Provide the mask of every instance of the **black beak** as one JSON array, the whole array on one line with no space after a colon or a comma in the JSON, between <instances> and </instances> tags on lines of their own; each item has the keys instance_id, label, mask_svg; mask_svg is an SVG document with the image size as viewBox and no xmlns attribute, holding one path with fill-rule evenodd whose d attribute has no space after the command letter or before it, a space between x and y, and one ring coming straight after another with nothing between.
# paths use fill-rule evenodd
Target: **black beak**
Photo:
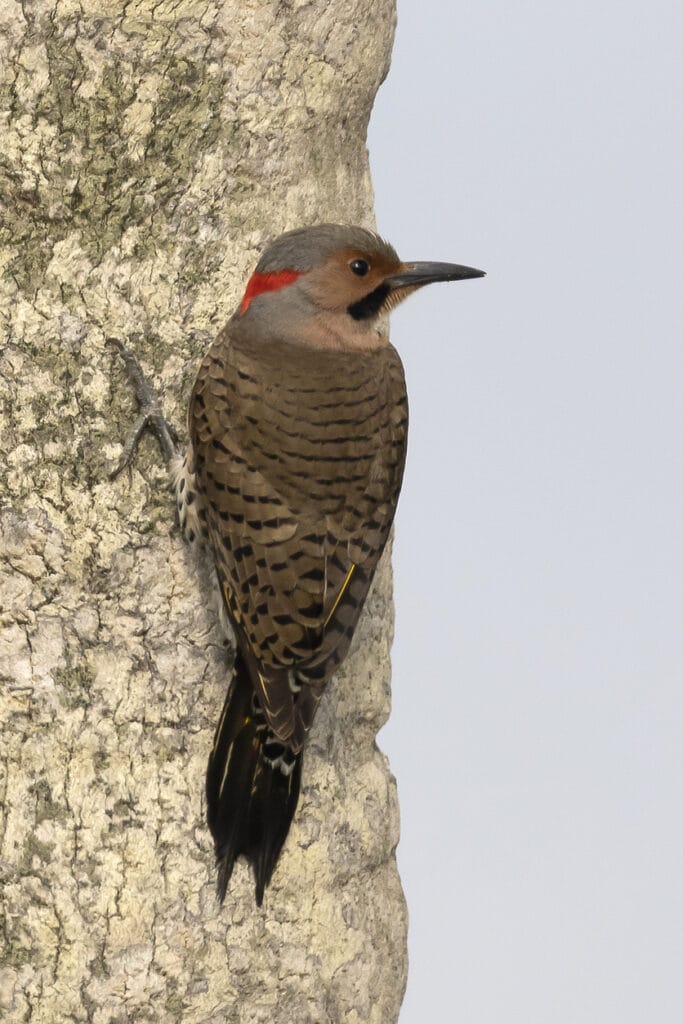
<instances>
[{"instance_id":1,"label":"black beak","mask_svg":"<svg viewBox=\"0 0 683 1024\"><path fill-rule=\"evenodd\" d=\"M404 264L404 269L385 278L383 284L387 285L392 291L408 287L412 288L431 283L477 278L485 276L485 272L471 267L448 263L432 262L414 262Z\"/></svg>"}]
</instances>

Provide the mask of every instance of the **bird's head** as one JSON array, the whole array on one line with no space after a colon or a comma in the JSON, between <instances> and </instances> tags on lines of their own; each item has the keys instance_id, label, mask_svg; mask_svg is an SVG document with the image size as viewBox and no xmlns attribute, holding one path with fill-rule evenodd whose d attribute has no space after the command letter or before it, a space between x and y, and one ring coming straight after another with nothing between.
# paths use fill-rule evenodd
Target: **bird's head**
<instances>
[{"instance_id":1,"label":"bird's head","mask_svg":"<svg viewBox=\"0 0 683 1024\"><path fill-rule=\"evenodd\" d=\"M386 314L415 290L434 282L459 280L485 276L483 271L457 264L430 262L402 262L392 247L375 234L363 228L330 224L295 229L278 237L264 252L248 283L235 319L261 333L284 335L306 342L346 347L373 347L386 341L386 331L382 329Z\"/></svg>"}]
</instances>

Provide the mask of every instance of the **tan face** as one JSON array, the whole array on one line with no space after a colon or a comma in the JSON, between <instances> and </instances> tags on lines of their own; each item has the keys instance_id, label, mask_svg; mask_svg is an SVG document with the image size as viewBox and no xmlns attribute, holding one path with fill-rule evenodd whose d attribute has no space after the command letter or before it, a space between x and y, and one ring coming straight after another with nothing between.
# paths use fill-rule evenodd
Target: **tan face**
<instances>
[{"instance_id":1,"label":"tan face","mask_svg":"<svg viewBox=\"0 0 683 1024\"><path fill-rule=\"evenodd\" d=\"M360 301L381 286L386 277L403 269L404 265L401 261L388 259L382 254L348 248L336 252L323 266L308 272L301 280L303 286L318 306L331 312L346 312L349 306Z\"/></svg>"}]
</instances>

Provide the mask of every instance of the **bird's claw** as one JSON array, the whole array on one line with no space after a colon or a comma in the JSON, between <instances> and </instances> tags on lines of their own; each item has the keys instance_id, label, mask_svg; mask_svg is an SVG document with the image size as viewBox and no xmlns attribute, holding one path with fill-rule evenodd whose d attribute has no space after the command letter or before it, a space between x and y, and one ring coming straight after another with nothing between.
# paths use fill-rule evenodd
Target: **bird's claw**
<instances>
[{"instance_id":1,"label":"bird's claw","mask_svg":"<svg viewBox=\"0 0 683 1024\"><path fill-rule=\"evenodd\" d=\"M134 388L141 410L126 439L119 461L109 475L109 479L114 479L131 463L141 436L148 426L152 428L158 437L164 456L167 462L177 454L177 432L165 419L158 396L146 379L136 355L117 338L108 338L106 344L117 350L123 359L127 376Z\"/></svg>"}]
</instances>

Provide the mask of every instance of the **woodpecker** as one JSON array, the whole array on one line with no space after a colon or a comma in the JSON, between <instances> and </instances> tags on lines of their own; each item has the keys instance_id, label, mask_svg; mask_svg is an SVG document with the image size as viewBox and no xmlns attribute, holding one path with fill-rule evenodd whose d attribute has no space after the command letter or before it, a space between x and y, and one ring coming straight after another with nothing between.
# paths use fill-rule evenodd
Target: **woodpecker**
<instances>
[{"instance_id":1,"label":"woodpecker","mask_svg":"<svg viewBox=\"0 0 683 1024\"><path fill-rule=\"evenodd\" d=\"M402 363L388 336L388 313L410 294L429 283L483 277L481 270L449 263L402 262L390 244L361 227L324 224L290 231L277 238L262 254L237 309L202 360L191 395L188 420L190 442L180 455L167 431L162 443L168 456L182 531L191 544L203 539L212 556L225 615L234 635L235 665L208 762L206 785L208 822L215 844L218 896L223 902L236 859L242 854L253 867L258 906L271 879L298 803L304 744L325 686L346 655L394 518L404 469L408 422L407 398ZM153 398L116 470L129 459L146 417L164 434L163 420ZM135 359L118 343L128 365Z\"/></svg>"}]
</instances>

